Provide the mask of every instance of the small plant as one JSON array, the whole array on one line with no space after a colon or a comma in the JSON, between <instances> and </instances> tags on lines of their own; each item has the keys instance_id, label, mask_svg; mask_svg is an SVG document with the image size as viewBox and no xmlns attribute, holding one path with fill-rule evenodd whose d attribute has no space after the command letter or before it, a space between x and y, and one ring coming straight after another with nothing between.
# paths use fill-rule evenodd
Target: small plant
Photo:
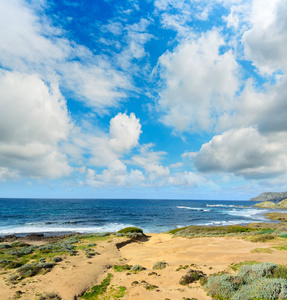
<instances>
[{"instance_id":1,"label":"small plant","mask_svg":"<svg viewBox=\"0 0 287 300\"><path fill-rule=\"evenodd\" d=\"M156 270L160 270L166 268L167 264L166 262L159 261L157 262L153 265L153 269Z\"/></svg>"},{"instance_id":2,"label":"small plant","mask_svg":"<svg viewBox=\"0 0 287 300\"><path fill-rule=\"evenodd\" d=\"M48 293L44 295L41 295L39 298L39 300L62 300L62 299L58 294L54 293Z\"/></svg>"},{"instance_id":3,"label":"small plant","mask_svg":"<svg viewBox=\"0 0 287 300\"><path fill-rule=\"evenodd\" d=\"M146 290L151 291L158 288L158 286L150 284L147 283L145 287Z\"/></svg>"},{"instance_id":4,"label":"small plant","mask_svg":"<svg viewBox=\"0 0 287 300\"><path fill-rule=\"evenodd\" d=\"M140 265L135 265L129 270L132 272L137 273L144 270L146 269Z\"/></svg>"},{"instance_id":5,"label":"small plant","mask_svg":"<svg viewBox=\"0 0 287 300\"><path fill-rule=\"evenodd\" d=\"M91 288L90 291L84 293L81 298L83 299L90 300L94 300L98 299L99 296L104 294L104 292L105 294L109 285L110 285L111 279L113 276L112 274L108 273L107 277L102 281L100 285L96 285Z\"/></svg>"},{"instance_id":6,"label":"small plant","mask_svg":"<svg viewBox=\"0 0 287 300\"><path fill-rule=\"evenodd\" d=\"M179 282L179 284L184 285L188 285L186 284L192 283L198 280L205 275L204 274L202 271L196 270L191 270L193 269L189 270L187 274L183 276L182 277Z\"/></svg>"},{"instance_id":7,"label":"small plant","mask_svg":"<svg viewBox=\"0 0 287 300\"><path fill-rule=\"evenodd\" d=\"M175 270L178 271L182 269L186 269L189 268L189 265L186 265L184 266L181 265Z\"/></svg>"},{"instance_id":8,"label":"small plant","mask_svg":"<svg viewBox=\"0 0 287 300\"><path fill-rule=\"evenodd\" d=\"M127 265L127 264L125 265L115 265L113 266L113 270L116 272L120 272L127 271L131 270L132 266L131 265Z\"/></svg>"}]
</instances>

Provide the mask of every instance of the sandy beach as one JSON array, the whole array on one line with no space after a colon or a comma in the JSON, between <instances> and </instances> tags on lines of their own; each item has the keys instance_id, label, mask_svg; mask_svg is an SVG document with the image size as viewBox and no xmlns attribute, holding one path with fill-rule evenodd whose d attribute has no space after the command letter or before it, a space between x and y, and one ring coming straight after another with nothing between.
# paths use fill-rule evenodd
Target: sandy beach
<instances>
[{"instance_id":1,"label":"sandy beach","mask_svg":"<svg viewBox=\"0 0 287 300\"><path fill-rule=\"evenodd\" d=\"M286 251L280 251L273 248L275 242L256 243L236 237L208 237L188 239L180 237L174 237L170 234L163 233L159 234L147 234L145 238L138 240L131 240L125 237L111 237L99 238L91 244L91 240L82 239L78 247L84 249L87 244L100 254L88 258L81 250L76 256L62 255L63 260L57 263L50 272L23 279L16 283L12 283L7 280L11 275L15 274L15 270L1 269L0 284L0 290L1 300L24 299L33 300L50 293L55 293L64 300L81 299L81 295L92 286L100 284L107 275L111 274L111 284L116 292L119 287L126 287L124 294L120 299L190 299L194 298L200 300L211 299L200 285L198 281L184 286L179 284L181 277L185 275L190 268L200 270L207 275L222 271L232 272L230 264L246 261L271 262L279 264L287 264L287 258ZM140 265L146 269L135 273L126 271L116 272L113 265ZM166 268L159 270L153 270L153 265L159 261L167 263ZM104 299L119 299L110 292ZM259 249L270 249L268 253L253 252ZM35 244L40 245L46 243L42 241L32 241L28 244ZM153 289L146 289L147 285L153 286Z\"/></svg>"}]
</instances>

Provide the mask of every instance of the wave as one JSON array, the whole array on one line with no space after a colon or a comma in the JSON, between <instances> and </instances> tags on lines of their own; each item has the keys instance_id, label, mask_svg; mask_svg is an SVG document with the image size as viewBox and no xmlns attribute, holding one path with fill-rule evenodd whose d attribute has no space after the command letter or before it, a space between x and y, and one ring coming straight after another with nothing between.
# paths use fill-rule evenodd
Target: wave
<instances>
[{"instance_id":1,"label":"wave","mask_svg":"<svg viewBox=\"0 0 287 300\"><path fill-rule=\"evenodd\" d=\"M250 223L250 221L244 220L235 220L231 221L215 221L199 224L201 226L226 226L233 225L246 224Z\"/></svg>"},{"instance_id":2,"label":"wave","mask_svg":"<svg viewBox=\"0 0 287 300\"><path fill-rule=\"evenodd\" d=\"M234 207L243 208L248 206L238 205L232 205L218 204L206 204L206 207Z\"/></svg>"},{"instance_id":3,"label":"wave","mask_svg":"<svg viewBox=\"0 0 287 300\"><path fill-rule=\"evenodd\" d=\"M182 206L177 206L177 208L184 209L192 210L199 211L210 211L210 209L197 208Z\"/></svg>"},{"instance_id":4,"label":"wave","mask_svg":"<svg viewBox=\"0 0 287 300\"><path fill-rule=\"evenodd\" d=\"M252 209L238 210L234 209L230 211L226 211L227 214L234 216L242 216L246 218L257 219L264 219L263 214L268 211L266 210L260 210L260 211L256 209Z\"/></svg>"},{"instance_id":5,"label":"wave","mask_svg":"<svg viewBox=\"0 0 287 300\"><path fill-rule=\"evenodd\" d=\"M61 225L77 224L81 224L91 222L86 220L84 221L52 221L32 222L28 222L23 225L26 226L41 226L39 227L46 225L54 225L52 226ZM94 222L97 222L97 220L94 220Z\"/></svg>"},{"instance_id":6,"label":"wave","mask_svg":"<svg viewBox=\"0 0 287 300\"><path fill-rule=\"evenodd\" d=\"M128 227L132 227L136 225L129 224L109 223L109 224L102 226L79 227L59 226L46 226L30 225L18 227L11 228L8 228L0 230L0 235L22 234L39 233L95 233L112 232L116 232L123 228Z\"/></svg>"}]
</instances>

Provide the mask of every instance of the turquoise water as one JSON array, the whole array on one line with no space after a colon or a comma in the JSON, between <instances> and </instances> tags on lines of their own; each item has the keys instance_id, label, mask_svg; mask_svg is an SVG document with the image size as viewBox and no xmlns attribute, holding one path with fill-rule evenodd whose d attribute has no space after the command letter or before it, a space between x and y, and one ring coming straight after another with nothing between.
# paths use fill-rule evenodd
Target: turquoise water
<instances>
[{"instance_id":1,"label":"turquoise water","mask_svg":"<svg viewBox=\"0 0 287 300\"><path fill-rule=\"evenodd\" d=\"M218 226L236 224L244 224L267 221L263 216L268 210L251 207L255 202L243 201L236 201L172 200L120 200L116 199L112 200L86 199L0 199L0 235L38 233L52 234L73 233L114 232L127 226L135 226L140 227L146 232L154 233L161 232L184 226L193 225L214 225Z\"/></svg>"}]
</instances>

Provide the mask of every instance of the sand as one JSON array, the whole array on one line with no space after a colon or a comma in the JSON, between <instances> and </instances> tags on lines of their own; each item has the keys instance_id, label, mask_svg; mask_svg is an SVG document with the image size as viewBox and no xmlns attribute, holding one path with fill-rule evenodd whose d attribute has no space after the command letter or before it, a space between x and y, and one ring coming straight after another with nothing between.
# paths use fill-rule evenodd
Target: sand
<instances>
[{"instance_id":1,"label":"sand","mask_svg":"<svg viewBox=\"0 0 287 300\"><path fill-rule=\"evenodd\" d=\"M235 237L231 238L223 237L187 239L178 237L174 238L168 234L148 234L146 240L129 243L123 243L119 249L119 243L127 241L127 238L114 238L110 240L97 242L95 250L102 254L88 259L82 252L77 256L66 256L63 261L59 263L49 273L28 278L15 285L7 284L5 278L9 277L9 273L2 272L0 276L0 300L6 300L13 299L17 290L22 292L18 299L27 299L32 300L37 299L37 295L55 291L64 300L80 299L79 295L91 286L101 283L109 272L113 275L111 284L116 287L123 286L127 288L125 296L121 299L159 299L163 300L167 298L173 300L188 298L195 298L199 300L211 299L197 282L186 286L179 285L180 278L187 273L188 268L177 270L180 265L188 265L195 264L190 268L201 270L206 274L210 274L226 270L230 271L229 264L250 260L262 262L272 262L280 264L287 264L287 258L286 251L279 251L272 248L272 253L251 253L255 248L268 248L273 246L269 243L255 243ZM115 272L110 266L122 264L141 265L147 269L136 274L127 275L127 272ZM153 264L161 260L168 264L165 269L154 271L158 274L149 275L152 271ZM158 286L151 292L145 289L146 283ZM139 283L133 285L134 280Z\"/></svg>"}]
</instances>

